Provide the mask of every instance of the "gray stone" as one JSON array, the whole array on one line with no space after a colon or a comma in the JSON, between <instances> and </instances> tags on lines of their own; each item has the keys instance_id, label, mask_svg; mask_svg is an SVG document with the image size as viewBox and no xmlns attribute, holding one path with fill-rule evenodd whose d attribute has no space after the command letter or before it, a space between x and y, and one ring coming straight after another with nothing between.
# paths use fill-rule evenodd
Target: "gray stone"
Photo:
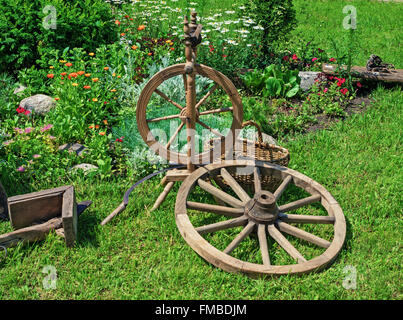
<instances>
[{"instance_id":1,"label":"gray stone","mask_svg":"<svg viewBox=\"0 0 403 320\"><path fill-rule=\"evenodd\" d=\"M70 153L75 152L77 156L82 156L83 154L88 152L88 148L78 143L68 143L70 144L65 144L59 147L58 150L60 151L64 151L66 150L70 152Z\"/></svg>"},{"instance_id":2,"label":"gray stone","mask_svg":"<svg viewBox=\"0 0 403 320\"><path fill-rule=\"evenodd\" d=\"M76 165L70 169L74 171L77 170L83 170L85 172L95 171L98 170L98 167L94 165L85 163L80 164Z\"/></svg>"},{"instance_id":3,"label":"gray stone","mask_svg":"<svg viewBox=\"0 0 403 320\"><path fill-rule=\"evenodd\" d=\"M25 109L30 111L36 114L45 114L49 112L50 110L56 106L56 101L51 97L46 95L40 94L38 94L24 99L20 102L20 106Z\"/></svg>"},{"instance_id":4,"label":"gray stone","mask_svg":"<svg viewBox=\"0 0 403 320\"><path fill-rule=\"evenodd\" d=\"M264 142L268 144L278 145L278 144L277 140L273 138L273 137L267 134L263 133L262 134L263 138L263 142Z\"/></svg>"},{"instance_id":5,"label":"gray stone","mask_svg":"<svg viewBox=\"0 0 403 320\"><path fill-rule=\"evenodd\" d=\"M313 85L315 80L320 73L321 72L305 71L300 71L299 74L300 79L301 77L301 81L300 86L303 91L306 91L310 89Z\"/></svg>"},{"instance_id":6,"label":"gray stone","mask_svg":"<svg viewBox=\"0 0 403 320\"><path fill-rule=\"evenodd\" d=\"M19 87L15 89L13 93L16 94L18 94L22 92L28 88L22 85L19 85Z\"/></svg>"}]
</instances>

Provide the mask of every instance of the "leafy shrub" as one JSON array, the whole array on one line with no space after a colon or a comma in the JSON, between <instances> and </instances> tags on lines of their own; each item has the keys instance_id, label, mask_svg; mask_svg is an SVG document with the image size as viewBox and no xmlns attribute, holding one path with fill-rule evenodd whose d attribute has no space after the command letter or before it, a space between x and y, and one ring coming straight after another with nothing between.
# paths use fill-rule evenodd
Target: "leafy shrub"
<instances>
[{"instance_id":1,"label":"leafy shrub","mask_svg":"<svg viewBox=\"0 0 403 320\"><path fill-rule=\"evenodd\" d=\"M262 27L262 30L257 29L253 29L256 35L261 41L263 56L268 55L270 51L271 44L275 41L283 39L293 28L295 24L295 11L291 0L245 0L244 5L246 13L258 24ZM246 14L242 11L242 15Z\"/></svg>"},{"instance_id":2,"label":"leafy shrub","mask_svg":"<svg viewBox=\"0 0 403 320\"><path fill-rule=\"evenodd\" d=\"M298 70L282 70L280 66L272 64L264 69L262 73L260 70L255 70L246 74L242 77L247 87L254 93L261 94L265 97L285 97L290 98L295 96L299 93L300 89L299 85L301 80L298 75Z\"/></svg>"},{"instance_id":3,"label":"leafy shrub","mask_svg":"<svg viewBox=\"0 0 403 320\"><path fill-rule=\"evenodd\" d=\"M109 43L117 39L112 13L108 4L101 0L84 0L80 1L54 0L50 4L48 0L0 0L0 42L0 71L12 72L35 64L37 59L47 54L50 49L57 49L62 50L67 47L81 47L87 50L93 50L101 44ZM56 8L56 29L46 27L50 11L44 10L49 4Z\"/></svg>"}]
</instances>

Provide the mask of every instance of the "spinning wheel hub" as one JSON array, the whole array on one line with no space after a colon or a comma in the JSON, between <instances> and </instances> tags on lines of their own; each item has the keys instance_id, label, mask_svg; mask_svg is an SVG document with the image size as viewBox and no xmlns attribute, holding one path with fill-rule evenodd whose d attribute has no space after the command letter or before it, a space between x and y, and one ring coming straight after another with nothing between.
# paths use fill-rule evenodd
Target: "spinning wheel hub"
<instances>
[{"instance_id":1,"label":"spinning wheel hub","mask_svg":"<svg viewBox=\"0 0 403 320\"><path fill-rule=\"evenodd\" d=\"M245 206L245 214L253 220L259 223L272 223L277 219L279 211L277 206L275 197L271 192L267 191L261 191L256 193L254 197L250 200L249 200Z\"/></svg>"},{"instance_id":2,"label":"spinning wheel hub","mask_svg":"<svg viewBox=\"0 0 403 320\"><path fill-rule=\"evenodd\" d=\"M190 116L189 116L186 108L184 108L180 111L179 118L180 120L181 118L182 123L186 124L186 120L190 118ZM199 112L200 111L196 110L195 119L196 123L199 119Z\"/></svg>"}]
</instances>

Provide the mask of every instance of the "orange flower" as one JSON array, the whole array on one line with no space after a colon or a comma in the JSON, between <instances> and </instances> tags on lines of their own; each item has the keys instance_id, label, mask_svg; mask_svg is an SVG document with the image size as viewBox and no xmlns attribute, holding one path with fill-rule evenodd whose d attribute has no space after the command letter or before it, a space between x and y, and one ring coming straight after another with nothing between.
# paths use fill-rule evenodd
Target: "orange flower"
<instances>
[{"instance_id":1,"label":"orange flower","mask_svg":"<svg viewBox=\"0 0 403 320\"><path fill-rule=\"evenodd\" d=\"M124 33L119 34L123 37L124 35L125 37L125 33Z\"/></svg>"},{"instance_id":2,"label":"orange flower","mask_svg":"<svg viewBox=\"0 0 403 320\"><path fill-rule=\"evenodd\" d=\"M89 128L90 129L94 129L94 125L90 125Z\"/></svg>"},{"instance_id":3,"label":"orange flower","mask_svg":"<svg viewBox=\"0 0 403 320\"><path fill-rule=\"evenodd\" d=\"M109 70L109 67L105 67L103 68L105 71Z\"/></svg>"},{"instance_id":4,"label":"orange flower","mask_svg":"<svg viewBox=\"0 0 403 320\"><path fill-rule=\"evenodd\" d=\"M148 56L151 56L153 54L150 52L149 51Z\"/></svg>"},{"instance_id":5,"label":"orange flower","mask_svg":"<svg viewBox=\"0 0 403 320\"><path fill-rule=\"evenodd\" d=\"M105 118L105 120L103 120L103 122L106 126L108 123L108 122Z\"/></svg>"},{"instance_id":6,"label":"orange flower","mask_svg":"<svg viewBox=\"0 0 403 320\"><path fill-rule=\"evenodd\" d=\"M92 87L88 85L84 86L83 88L88 90L89 89Z\"/></svg>"},{"instance_id":7,"label":"orange flower","mask_svg":"<svg viewBox=\"0 0 403 320\"><path fill-rule=\"evenodd\" d=\"M78 83L72 83L72 86L76 86L74 87L78 86Z\"/></svg>"},{"instance_id":8,"label":"orange flower","mask_svg":"<svg viewBox=\"0 0 403 320\"><path fill-rule=\"evenodd\" d=\"M70 73L68 76L69 79L73 78L77 78L78 74L76 73Z\"/></svg>"},{"instance_id":9,"label":"orange flower","mask_svg":"<svg viewBox=\"0 0 403 320\"><path fill-rule=\"evenodd\" d=\"M97 98L93 98L92 100L93 102L97 102L99 100Z\"/></svg>"},{"instance_id":10,"label":"orange flower","mask_svg":"<svg viewBox=\"0 0 403 320\"><path fill-rule=\"evenodd\" d=\"M81 75L85 74L85 71L78 71L77 74L81 76Z\"/></svg>"},{"instance_id":11,"label":"orange flower","mask_svg":"<svg viewBox=\"0 0 403 320\"><path fill-rule=\"evenodd\" d=\"M99 135L104 136L106 133L107 132L99 132Z\"/></svg>"},{"instance_id":12,"label":"orange flower","mask_svg":"<svg viewBox=\"0 0 403 320\"><path fill-rule=\"evenodd\" d=\"M99 129L100 127L100 125L95 125L95 129Z\"/></svg>"},{"instance_id":13,"label":"orange flower","mask_svg":"<svg viewBox=\"0 0 403 320\"><path fill-rule=\"evenodd\" d=\"M173 51L176 49L173 47L171 47L170 50Z\"/></svg>"},{"instance_id":14,"label":"orange flower","mask_svg":"<svg viewBox=\"0 0 403 320\"><path fill-rule=\"evenodd\" d=\"M96 54L92 52L89 53L90 56L94 56Z\"/></svg>"},{"instance_id":15,"label":"orange flower","mask_svg":"<svg viewBox=\"0 0 403 320\"><path fill-rule=\"evenodd\" d=\"M64 76L68 73L64 72L60 74L62 75L60 76Z\"/></svg>"},{"instance_id":16,"label":"orange flower","mask_svg":"<svg viewBox=\"0 0 403 320\"><path fill-rule=\"evenodd\" d=\"M47 74L47 78L52 79L54 78L54 74Z\"/></svg>"},{"instance_id":17,"label":"orange flower","mask_svg":"<svg viewBox=\"0 0 403 320\"><path fill-rule=\"evenodd\" d=\"M120 21L118 20L116 20L115 23L116 25L120 25Z\"/></svg>"},{"instance_id":18,"label":"orange flower","mask_svg":"<svg viewBox=\"0 0 403 320\"><path fill-rule=\"evenodd\" d=\"M92 78L92 80L94 83L99 81L99 78Z\"/></svg>"},{"instance_id":19,"label":"orange flower","mask_svg":"<svg viewBox=\"0 0 403 320\"><path fill-rule=\"evenodd\" d=\"M53 98L57 101L59 101L61 99L58 97Z\"/></svg>"},{"instance_id":20,"label":"orange flower","mask_svg":"<svg viewBox=\"0 0 403 320\"><path fill-rule=\"evenodd\" d=\"M146 27L145 25L140 25L137 30L140 31L144 30Z\"/></svg>"},{"instance_id":21,"label":"orange flower","mask_svg":"<svg viewBox=\"0 0 403 320\"><path fill-rule=\"evenodd\" d=\"M138 46L134 45L130 48L132 48L134 50L138 49Z\"/></svg>"},{"instance_id":22,"label":"orange flower","mask_svg":"<svg viewBox=\"0 0 403 320\"><path fill-rule=\"evenodd\" d=\"M113 92L116 92L118 90L115 89L113 89L109 91Z\"/></svg>"},{"instance_id":23,"label":"orange flower","mask_svg":"<svg viewBox=\"0 0 403 320\"><path fill-rule=\"evenodd\" d=\"M87 73L86 72L85 77L90 77L91 75L91 73Z\"/></svg>"},{"instance_id":24,"label":"orange flower","mask_svg":"<svg viewBox=\"0 0 403 320\"><path fill-rule=\"evenodd\" d=\"M67 67L71 67L72 65L73 64L69 62L64 65Z\"/></svg>"},{"instance_id":25,"label":"orange flower","mask_svg":"<svg viewBox=\"0 0 403 320\"><path fill-rule=\"evenodd\" d=\"M120 74L119 76L118 74L117 78L121 78Z\"/></svg>"}]
</instances>

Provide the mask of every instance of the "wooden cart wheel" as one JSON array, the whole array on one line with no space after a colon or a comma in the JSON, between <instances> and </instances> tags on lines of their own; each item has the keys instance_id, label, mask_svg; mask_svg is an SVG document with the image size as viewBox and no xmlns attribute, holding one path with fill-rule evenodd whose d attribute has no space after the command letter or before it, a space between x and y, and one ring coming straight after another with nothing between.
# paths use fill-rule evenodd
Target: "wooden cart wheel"
<instances>
[{"instance_id":1,"label":"wooden cart wheel","mask_svg":"<svg viewBox=\"0 0 403 320\"><path fill-rule=\"evenodd\" d=\"M196 170L183 182L178 192L175 211L177 225L184 239L195 251L210 263L229 272L239 272L254 276L305 273L319 270L333 262L343 245L346 233L346 225L343 213L338 203L323 186L306 176L294 170L266 162L242 161L225 161L218 164L211 164ZM234 170L252 172L254 179L254 193L248 193L234 180L230 173ZM274 193L262 189L260 181L264 175L274 175L283 181ZM214 184L214 177L219 173L234 192L225 192ZM212 201L208 203L210 195L216 196L229 206L217 205Z\"/></svg>"},{"instance_id":2,"label":"wooden cart wheel","mask_svg":"<svg viewBox=\"0 0 403 320\"><path fill-rule=\"evenodd\" d=\"M136 114L138 129L143 139L149 147L162 157L173 162L184 164L188 164L188 156L186 151L174 150L171 146L174 140L178 138L182 130L186 132L186 105L182 103L182 105L172 98L172 92L164 92L158 88L162 83L175 77L179 76L184 77L180 84L186 92L186 81L185 64L177 64L162 70L152 77L143 89L138 101ZM225 142L223 138L228 137L232 134L236 135L241 128L243 117L242 101L233 83L223 74L207 66L195 64L194 69L196 76L208 78L213 82L196 104L196 125L208 130L214 135L221 138L222 148ZM162 123L174 119L177 121L177 126L167 141L160 142L150 129L150 124ZM213 127L207 124L204 119L213 115L221 117L225 114L231 114L232 120L227 133L223 134ZM231 106L214 108L209 109L205 106L217 101L211 97L216 90L223 90L229 98ZM212 163L213 156L219 158L219 155L213 155L214 150L200 151L196 150L191 159L193 163ZM153 94L156 97L167 103L170 108L170 114L167 114L168 107L160 108L158 115L150 114L150 100Z\"/></svg>"}]
</instances>

